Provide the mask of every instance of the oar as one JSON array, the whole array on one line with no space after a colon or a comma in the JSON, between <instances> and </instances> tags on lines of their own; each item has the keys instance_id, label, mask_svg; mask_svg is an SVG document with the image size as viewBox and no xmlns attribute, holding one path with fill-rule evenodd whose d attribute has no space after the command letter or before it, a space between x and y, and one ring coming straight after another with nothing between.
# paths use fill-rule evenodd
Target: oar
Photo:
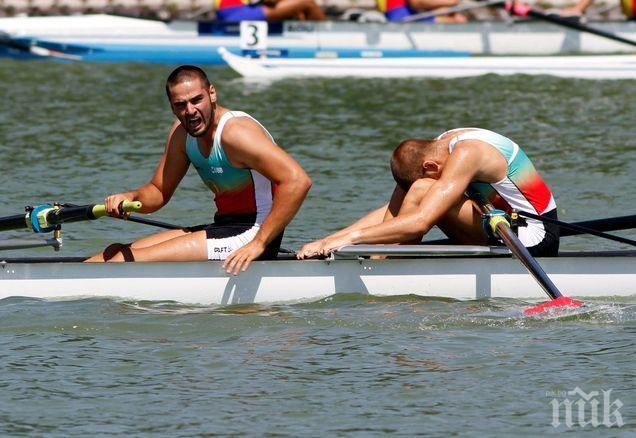
<instances>
[{"instance_id":1,"label":"oar","mask_svg":"<svg viewBox=\"0 0 636 438\"><path fill-rule=\"evenodd\" d=\"M45 204L28 208L25 214L9 216L0 218L0 231L25 228L30 229L37 233L46 233L54 230L56 226L66 223L88 220L93 220L108 215L106 208L103 204L93 204L80 206L74 205L57 205ZM124 201L123 208L125 212L133 212L141 209L141 202L135 201Z\"/></svg>"},{"instance_id":2,"label":"oar","mask_svg":"<svg viewBox=\"0 0 636 438\"><path fill-rule=\"evenodd\" d=\"M584 228L602 232L632 229L636 228L636 215L629 215L627 216L623 216L577 222L570 224ZM561 232L561 236L570 236L584 234L584 232L573 231L569 230L565 230Z\"/></svg>"},{"instance_id":3,"label":"oar","mask_svg":"<svg viewBox=\"0 0 636 438\"><path fill-rule=\"evenodd\" d=\"M167 229L181 229L185 227L159 221L144 218L129 216L127 217L122 217L118 218L126 221L138 223L157 227Z\"/></svg>"},{"instance_id":4,"label":"oar","mask_svg":"<svg viewBox=\"0 0 636 438\"><path fill-rule=\"evenodd\" d=\"M629 216L614 217L592 220L568 223L557 221L539 216L535 219L553 222L563 228L560 234L561 237L574 236L590 233L592 231L602 232L623 230L636 228L636 215L627 215ZM424 242L426 244L448 244L452 242L449 238L437 239ZM596 235L600 237L611 236L607 235L600 236L597 232ZM521 217L525 215L520 213ZM534 218L534 216L527 216Z\"/></svg>"},{"instance_id":5,"label":"oar","mask_svg":"<svg viewBox=\"0 0 636 438\"><path fill-rule=\"evenodd\" d=\"M569 223L546 217L527 212L520 211L518 214L523 217L530 218L557 225L563 229L560 236L568 236L586 234L594 235L600 237L610 240L634 246L636 246L636 241L631 239L613 235L603 232L604 226L609 230L628 229L636 227L636 215L573 223Z\"/></svg>"},{"instance_id":6,"label":"oar","mask_svg":"<svg viewBox=\"0 0 636 438\"><path fill-rule=\"evenodd\" d=\"M35 55L41 57L50 57L68 60L82 60L80 56L68 54L46 48L39 45L35 41L31 44L15 40L11 35L4 31L0 31L0 44L27 54Z\"/></svg>"},{"instance_id":7,"label":"oar","mask_svg":"<svg viewBox=\"0 0 636 438\"><path fill-rule=\"evenodd\" d=\"M520 2L516 2L506 2L505 8L514 15L523 16L528 16L580 31L589 33L619 42L633 46L636 46L636 41L621 37L615 34L585 25L557 16L536 11L529 5Z\"/></svg>"},{"instance_id":8,"label":"oar","mask_svg":"<svg viewBox=\"0 0 636 438\"><path fill-rule=\"evenodd\" d=\"M480 199L475 200L482 213L488 217L488 223L494 234L499 236L510 250L522 263L537 282L552 300L527 309L523 312L528 315L538 313L552 307L564 307L568 306L577 307L582 305L581 302L563 295L547 275L544 270L511 230L510 225L501 211L497 210L490 204Z\"/></svg>"},{"instance_id":9,"label":"oar","mask_svg":"<svg viewBox=\"0 0 636 438\"><path fill-rule=\"evenodd\" d=\"M506 0L488 0L483 2L475 3L473 2L453 7L442 8L431 11L423 12L407 16L402 19L401 22L412 22L454 13L483 8L490 6L495 6L506 3Z\"/></svg>"},{"instance_id":10,"label":"oar","mask_svg":"<svg viewBox=\"0 0 636 438\"><path fill-rule=\"evenodd\" d=\"M169 229L180 229L184 228L184 227L164 222L149 219L140 217L126 216L117 217L117 219L125 220L131 222L143 224L153 226L160 228ZM64 204L70 206L76 206L73 204Z\"/></svg>"}]
</instances>

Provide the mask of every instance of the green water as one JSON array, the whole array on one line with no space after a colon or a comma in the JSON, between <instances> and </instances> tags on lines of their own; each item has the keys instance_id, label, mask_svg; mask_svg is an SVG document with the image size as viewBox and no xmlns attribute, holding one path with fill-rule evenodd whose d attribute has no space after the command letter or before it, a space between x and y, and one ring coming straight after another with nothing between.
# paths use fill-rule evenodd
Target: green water
<instances>
[{"instance_id":1,"label":"green water","mask_svg":"<svg viewBox=\"0 0 636 438\"><path fill-rule=\"evenodd\" d=\"M48 301L14 298L0 301L0 431L4 435L174 434L180 436L207 434L341 436L372 436L384 434L531 436L561 432L608 436L633 435L635 425L634 358L636 325L635 298L592 301L586 312L539 319L522 318L524 303L506 300L460 302L402 297L387 299L344 296L309 304L210 308L158 302L134 303L103 299ZM590 81L547 78L490 76L458 80L294 80L270 83L247 83L226 69L208 69L223 105L255 115L311 175L314 185L304 207L285 233L285 246L292 248L344 225L385 201L393 188L387 161L395 144L408 136L431 137L456 126L480 126L507 135L524 147L554 191L561 219L572 221L634 213L636 161L635 110L636 81ZM0 62L0 200L0 216L19 213L25 205L49 201L87 203L146 182L157 164L172 120L162 86L172 66L29 62ZM600 391L612 389L611 398L621 400L622 428L596 427L575 425L553 427L552 399L580 387L586 393ZM65 255L86 255L113 241L131 240L155 230L110 219L65 226ZM210 221L213 199L192 171L156 219L188 225ZM615 244L588 238L569 238L561 245L566 249L621 248ZM0 237L28 237L25 232L14 231ZM50 255L49 250L33 250L24 254Z\"/></svg>"}]
</instances>

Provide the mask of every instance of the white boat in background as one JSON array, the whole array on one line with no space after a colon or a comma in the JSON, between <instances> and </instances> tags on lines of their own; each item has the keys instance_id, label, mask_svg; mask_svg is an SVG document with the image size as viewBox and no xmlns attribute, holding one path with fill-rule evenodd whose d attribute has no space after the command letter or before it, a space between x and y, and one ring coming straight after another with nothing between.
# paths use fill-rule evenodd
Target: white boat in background
<instances>
[{"instance_id":1,"label":"white boat in background","mask_svg":"<svg viewBox=\"0 0 636 438\"><path fill-rule=\"evenodd\" d=\"M439 56L417 57L385 57L339 58L289 59L262 57L254 58L246 57L231 53L226 48L220 48L219 52L227 64L243 77L259 79L279 79L291 77L356 77L401 78L416 77L439 78L454 78L476 76L488 74L509 75L515 74L544 75L573 78L596 79L636 79L636 55L613 55L601 56L589 55L567 56L484 56L458 57Z\"/></svg>"},{"instance_id":2,"label":"white boat in background","mask_svg":"<svg viewBox=\"0 0 636 438\"><path fill-rule=\"evenodd\" d=\"M388 57L495 55L555 55L560 54L633 52L635 47L598 36L539 21L478 21L464 24L402 23L359 23L344 21L270 23L258 43L240 35L240 26L236 24L176 20L168 22L100 14L79 16L11 17L0 18L0 55L21 58L40 58L60 54L87 61L123 61L216 64L224 63L216 51L220 47L226 47L239 54L266 55L284 58L312 58L328 56L355 58L372 55ZM636 41L636 22L591 22L594 27Z\"/></svg>"},{"instance_id":3,"label":"white boat in background","mask_svg":"<svg viewBox=\"0 0 636 438\"><path fill-rule=\"evenodd\" d=\"M356 245L343 248L331 260L293 260L255 261L246 272L233 276L226 273L219 262L107 263L80 264L81 259L0 259L0 299L15 296L42 298L111 297L133 300L168 300L191 304L216 305L313 301L339 293L355 293L381 296L414 295L465 300L501 297L545 301L546 295L520 262L501 247L413 245L392 246ZM619 252L563 253L558 257L538 259L552 280L563 292L576 297L598 297L636 295L636 250ZM370 255L390 255L390 259L369 259Z\"/></svg>"}]
</instances>

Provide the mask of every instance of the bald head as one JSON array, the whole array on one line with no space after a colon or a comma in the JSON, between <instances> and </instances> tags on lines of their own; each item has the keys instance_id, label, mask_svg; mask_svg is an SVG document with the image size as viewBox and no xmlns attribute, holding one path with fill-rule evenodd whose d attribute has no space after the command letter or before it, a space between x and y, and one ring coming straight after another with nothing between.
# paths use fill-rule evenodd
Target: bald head
<instances>
[{"instance_id":1,"label":"bald head","mask_svg":"<svg viewBox=\"0 0 636 438\"><path fill-rule=\"evenodd\" d=\"M408 139L401 142L397 147L392 155L390 164L393 176L396 182L403 190L407 191L416 180L424 177L424 170L422 165L425 160L435 158L437 154L438 144L437 140Z\"/></svg>"},{"instance_id":2,"label":"bald head","mask_svg":"<svg viewBox=\"0 0 636 438\"><path fill-rule=\"evenodd\" d=\"M199 80L204 88L210 88L210 82L205 72L198 67L191 65L183 65L176 68L169 76L166 82L166 92L170 100L171 97L170 88L175 85L186 81Z\"/></svg>"}]
</instances>

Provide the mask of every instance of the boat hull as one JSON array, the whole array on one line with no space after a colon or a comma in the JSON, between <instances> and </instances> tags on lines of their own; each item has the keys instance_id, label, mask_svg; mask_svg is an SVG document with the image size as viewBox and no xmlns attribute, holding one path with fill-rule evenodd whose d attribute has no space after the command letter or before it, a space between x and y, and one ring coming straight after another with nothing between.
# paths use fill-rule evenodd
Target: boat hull
<instances>
[{"instance_id":1,"label":"boat hull","mask_svg":"<svg viewBox=\"0 0 636 438\"><path fill-rule=\"evenodd\" d=\"M226 274L219 262L108 263L85 264L76 262L25 262L7 261L0 263L0 299L15 296L42 298L98 297L114 297L133 300L168 300L191 304L220 305L314 301L337 293L356 293L375 296L414 295L465 300L492 298L508 298L541 300L547 297L518 261L509 256L489 257L435 257L376 260L362 259L296 261L292 260L262 261L254 262L247 271L237 276ZM626 296L636 294L636 252L615 255L580 255L538 259L551 278L566 295L584 297Z\"/></svg>"},{"instance_id":2,"label":"boat hull","mask_svg":"<svg viewBox=\"0 0 636 438\"><path fill-rule=\"evenodd\" d=\"M222 48L218 51L231 68L244 77L252 79L280 79L292 77L332 77L393 78L425 77L430 78L459 78L490 74L505 75L521 74L534 75L548 75L560 77L591 79L636 79L636 55L623 55L601 56L588 55L582 56L517 56L434 57L370 58L348 59L337 58L331 59L303 59L253 58L241 57Z\"/></svg>"},{"instance_id":3,"label":"boat hull","mask_svg":"<svg viewBox=\"0 0 636 438\"><path fill-rule=\"evenodd\" d=\"M501 22L478 22L462 24L402 23L360 23L327 21L323 22L287 22L280 24L270 24L265 54L286 58L311 58L328 56L347 57L379 56L386 57L411 56L523 55L553 55L557 54L634 52L634 47L595 36L541 22L529 22L512 24ZM239 26L235 24L178 21L166 22L97 14L84 16L0 18L0 30L26 45L37 44L48 49L77 56L86 61L105 61L112 62L129 61L175 63L222 64L223 60L217 53L218 47L226 47L242 54L253 52L241 49ZM636 22L602 22L593 25L607 31L636 40ZM0 55L22 58L39 56L5 46Z\"/></svg>"}]
</instances>

